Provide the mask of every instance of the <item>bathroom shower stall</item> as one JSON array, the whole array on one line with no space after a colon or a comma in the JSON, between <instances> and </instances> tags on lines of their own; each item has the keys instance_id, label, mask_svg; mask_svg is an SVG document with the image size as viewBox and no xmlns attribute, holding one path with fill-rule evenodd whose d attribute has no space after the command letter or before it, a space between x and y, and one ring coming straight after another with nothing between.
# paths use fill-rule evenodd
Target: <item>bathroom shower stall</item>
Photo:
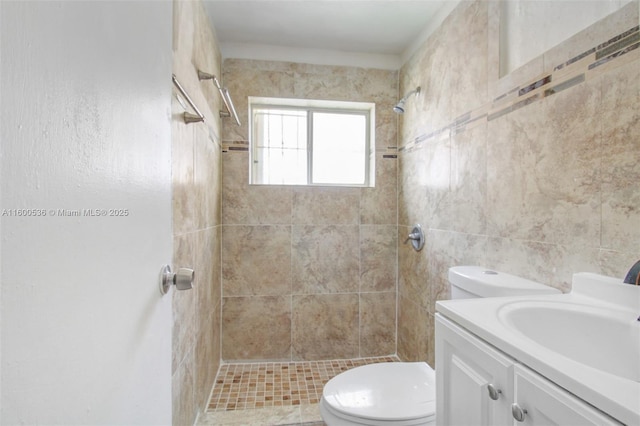
<instances>
[{"instance_id":1,"label":"bathroom shower stall","mask_svg":"<svg viewBox=\"0 0 640 426\"><path fill-rule=\"evenodd\" d=\"M195 257L212 274L205 301L186 300L177 312L191 319L187 306L196 306L210 319L214 337L202 335L201 341L213 340L209 350L221 355L211 363L319 361L393 355L404 361L426 361L434 366L434 302L450 297L446 277L449 266L465 264L486 265L567 290L574 271L588 265L609 276L626 268L638 255L634 253L638 235L627 194L638 167L624 161L638 146L621 138L621 134L638 133L630 113L637 106L636 51L633 39L638 23L638 6L634 1L513 71L500 70L500 19L506 19L497 2L461 2L398 70L391 70L232 58L221 59L217 40L207 29L196 3L178 6L181 29L174 34L179 58L173 66L188 75L192 55L216 74L232 94L242 127L226 117L190 132L176 128L175 150L187 149L186 156L178 156L177 188L177 209L184 217L176 236L184 248L176 253ZM249 185L248 96L374 102L376 106L375 188L344 188ZM186 386L203 361L197 338L177 324L180 357L173 374ZM582 54L605 44L620 46L611 58L584 75ZM194 82L190 90L199 91L212 112L221 109L211 86ZM421 223L426 238L420 253L404 242L416 223ZM404 115L393 113L393 108L405 93ZM214 147L208 158L221 169L212 169L200 150ZM208 202L194 201L187 196L193 190Z\"/></svg>"}]
</instances>

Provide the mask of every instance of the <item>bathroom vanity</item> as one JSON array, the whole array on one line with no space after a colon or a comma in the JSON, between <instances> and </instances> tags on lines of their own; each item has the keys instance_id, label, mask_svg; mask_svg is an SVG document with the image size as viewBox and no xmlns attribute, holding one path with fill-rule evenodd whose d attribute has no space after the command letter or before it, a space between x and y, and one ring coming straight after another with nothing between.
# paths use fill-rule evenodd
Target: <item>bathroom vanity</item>
<instances>
[{"instance_id":1,"label":"bathroom vanity","mask_svg":"<svg viewBox=\"0 0 640 426\"><path fill-rule=\"evenodd\" d=\"M576 274L570 294L442 301L437 303L436 328L436 422L440 425L502 425L522 423L528 425L635 425L640 424L640 320L640 287L626 285L617 280L593 274Z\"/></svg>"}]
</instances>

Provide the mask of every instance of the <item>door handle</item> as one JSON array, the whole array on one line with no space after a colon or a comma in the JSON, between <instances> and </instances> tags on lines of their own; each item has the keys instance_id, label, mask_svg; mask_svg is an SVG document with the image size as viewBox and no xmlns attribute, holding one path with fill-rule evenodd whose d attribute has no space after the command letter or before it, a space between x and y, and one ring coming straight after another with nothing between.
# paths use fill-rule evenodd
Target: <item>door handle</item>
<instances>
[{"instance_id":1,"label":"door handle","mask_svg":"<svg viewBox=\"0 0 640 426\"><path fill-rule=\"evenodd\" d=\"M179 268L174 274L168 264L162 267L160 275L160 291L162 295L166 294L169 290L171 285L175 285L178 290L187 290L192 289L195 276L194 270L187 268Z\"/></svg>"}]
</instances>

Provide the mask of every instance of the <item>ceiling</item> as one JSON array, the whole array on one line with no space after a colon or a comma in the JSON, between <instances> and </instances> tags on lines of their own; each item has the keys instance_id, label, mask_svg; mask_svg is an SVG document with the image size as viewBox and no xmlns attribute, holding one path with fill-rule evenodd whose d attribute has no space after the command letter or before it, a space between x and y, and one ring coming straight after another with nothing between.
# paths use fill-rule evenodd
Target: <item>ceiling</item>
<instances>
[{"instance_id":1,"label":"ceiling","mask_svg":"<svg viewBox=\"0 0 640 426\"><path fill-rule=\"evenodd\" d=\"M204 4L221 46L223 57L256 57L252 59L267 59L271 53L275 60L283 60L282 56L313 52L331 62L339 62L347 57L390 62L388 68L398 67L403 58L429 26L438 25L458 1L454 0L341 0L204 0Z\"/></svg>"}]
</instances>

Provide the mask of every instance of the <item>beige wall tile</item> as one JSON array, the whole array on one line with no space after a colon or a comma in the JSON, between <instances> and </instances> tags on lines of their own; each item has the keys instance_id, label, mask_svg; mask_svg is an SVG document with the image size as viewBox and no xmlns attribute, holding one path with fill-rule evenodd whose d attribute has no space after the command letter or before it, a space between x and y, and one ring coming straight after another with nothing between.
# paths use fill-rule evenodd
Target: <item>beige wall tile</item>
<instances>
[{"instance_id":1,"label":"beige wall tile","mask_svg":"<svg viewBox=\"0 0 640 426\"><path fill-rule=\"evenodd\" d=\"M172 374L174 374L179 366L184 360L186 356L192 349L195 344L198 331L198 327L196 303L197 299L195 291L177 291L174 287L171 291L173 316L172 341ZM194 258L195 234L185 234L178 236L174 236L174 256L172 264L190 266L194 265Z\"/></svg>"},{"instance_id":2,"label":"beige wall tile","mask_svg":"<svg viewBox=\"0 0 640 426\"><path fill-rule=\"evenodd\" d=\"M376 151L385 151L391 147L397 147L397 131L398 115L392 110L399 98L396 87L395 92L392 96L388 96L385 100L376 105L375 143Z\"/></svg>"},{"instance_id":3,"label":"beige wall tile","mask_svg":"<svg viewBox=\"0 0 640 426\"><path fill-rule=\"evenodd\" d=\"M395 354L396 348L395 322L396 318L396 294L394 290L393 292L369 293L361 293L360 298L360 357L380 356L391 355Z\"/></svg>"},{"instance_id":4,"label":"beige wall tile","mask_svg":"<svg viewBox=\"0 0 640 426\"><path fill-rule=\"evenodd\" d=\"M194 355L196 372L194 397L196 406L200 408L201 412L205 410L208 404L210 395L215 382L215 379L219 365L219 353L214 352L217 347L216 341L220 341L220 337L213 327L214 321L210 320L204 322L201 327L197 344ZM216 308L211 310L219 312Z\"/></svg>"},{"instance_id":5,"label":"beige wall tile","mask_svg":"<svg viewBox=\"0 0 640 426\"><path fill-rule=\"evenodd\" d=\"M570 290L572 274L576 272L600 272L598 257L599 250L595 248L573 246L569 247L560 245L506 238L489 238L487 242L487 264L493 268L519 276L554 287L566 292Z\"/></svg>"},{"instance_id":6,"label":"beige wall tile","mask_svg":"<svg viewBox=\"0 0 640 426\"><path fill-rule=\"evenodd\" d=\"M196 137L195 152L194 150L195 161L195 193L196 207L198 222L197 227L200 229L207 227L214 226L221 223L221 169L219 165L221 164L221 148L219 139L214 139L206 126L194 127Z\"/></svg>"},{"instance_id":7,"label":"beige wall tile","mask_svg":"<svg viewBox=\"0 0 640 426\"><path fill-rule=\"evenodd\" d=\"M412 227L408 227L400 226L398 230L398 291L399 297L403 297L426 309L429 303L428 270L428 260L427 255L428 251L424 249L419 252L415 251L410 242L406 241L407 237L412 232ZM428 231L427 227L424 231Z\"/></svg>"},{"instance_id":8,"label":"beige wall tile","mask_svg":"<svg viewBox=\"0 0 640 426\"><path fill-rule=\"evenodd\" d=\"M220 54L215 36L210 27L201 1L174 1L174 14L173 70L181 84L205 116L205 123L185 124L182 115L184 110L176 100L172 104L172 159L173 197L174 269L185 267L195 269L195 281L193 290L179 292L173 289L170 294L173 299L173 369L172 383L174 424L192 424L199 413L205 410L212 384L220 362L220 254L221 194L220 119L218 113L221 101L211 84L200 83L193 66L220 76Z\"/></svg>"},{"instance_id":9,"label":"beige wall tile","mask_svg":"<svg viewBox=\"0 0 640 426\"><path fill-rule=\"evenodd\" d=\"M426 232L427 241L423 250L427 265L427 270L426 277L422 279L423 285L427 285L427 298L426 309L431 314L435 313L435 303L439 300L448 300L450 297L450 288L448 280L448 269L452 266L461 264L458 258L457 253L460 242L461 234L453 232L440 230L431 229Z\"/></svg>"},{"instance_id":10,"label":"beige wall tile","mask_svg":"<svg viewBox=\"0 0 640 426\"><path fill-rule=\"evenodd\" d=\"M359 252L359 229L357 225L326 225L324 226L293 226L292 233L292 245L291 266L293 289L293 294L310 293L332 293L357 292L359 288L360 257Z\"/></svg>"},{"instance_id":11,"label":"beige wall tile","mask_svg":"<svg viewBox=\"0 0 640 426\"><path fill-rule=\"evenodd\" d=\"M450 220L449 228L455 229L461 232L476 234L486 234L487 208L487 129L486 122L482 124L459 133L451 134L451 191L449 216Z\"/></svg>"},{"instance_id":12,"label":"beige wall tile","mask_svg":"<svg viewBox=\"0 0 640 426\"><path fill-rule=\"evenodd\" d=\"M600 216L594 213L599 209L599 171L601 134L599 125L591 125L599 122L600 91L597 82L589 82L564 91L535 104L489 122L489 140L493 141L488 150L488 211L491 218L489 232L504 236L564 244L574 243L597 247L600 239Z\"/></svg>"},{"instance_id":13,"label":"beige wall tile","mask_svg":"<svg viewBox=\"0 0 640 426\"><path fill-rule=\"evenodd\" d=\"M185 124L182 117L184 111L174 96L172 99L172 169L173 217L173 230L174 234L180 234L191 231L195 227L196 215L195 198L191 196L194 184L194 148L193 128Z\"/></svg>"},{"instance_id":14,"label":"beige wall tile","mask_svg":"<svg viewBox=\"0 0 640 426\"><path fill-rule=\"evenodd\" d=\"M200 323L203 324L209 320L215 301L215 296L218 290L214 287L220 282L215 278L219 275L219 271L214 268L220 264L215 261L215 257L219 256L220 250L219 246L216 246L217 240L215 234L215 228L209 228L195 232L195 264L191 267L195 272L194 287L191 291L195 293L197 313ZM183 265L180 267L189 267L189 265Z\"/></svg>"},{"instance_id":15,"label":"beige wall tile","mask_svg":"<svg viewBox=\"0 0 640 426\"><path fill-rule=\"evenodd\" d=\"M428 327L428 313L426 309L421 307L408 298L400 294L398 296L398 332L397 353L400 359L407 362L424 361L428 359L429 332Z\"/></svg>"},{"instance_id":16,"label":"beige wall tile","mask_svg":"<svg viewBox=\"0 0 640 426\"><path fill-rule=\"evenodd\" d=\"M627 252L637 252L640 245L640 85L640 66L634 62L609 73L602 77L603 100L602 108L603 136L602 159L602 247Z\"/></svg>"},{"instance_id":17,"label":"beige wall tile","mask_svg":"<svg viewBox=\"0 0 640 426\"><path fill-rule=\"evenodd\" d=\"M426 184L427 176L427 171L422 162L424 146L420 145L414 149L400 154L398 164L399 172L398 185L398 225L408 226L418 223L426 226L427 194Z\"/></svg>"},{"instance_id":18,"label":"beige wall tile","mask_svg":"<svg viewBox=\"0 0 640 426\"><path fill-rule=\"evenodd\" d=\"M173 374L172 379L172 424L177 425L189 425L193 424L196 418L198 410L195 400L194 384L195 380L195 363L193 350L190 350L186 355L183 361L177 368Z\"/></svg>"},{"instance_id":19,"label":"beige wall tile","mask_svg":"<svg viewBox=\"0 0 640 426\"><path fill-rule=\"evenodd\" d=\"M358 339L359 331L358 327L359 297L357 293L349 294L332 294L293 296L292 345L292 360L297 361L304 360L339 359L354 358L359 356Z\"/></svg>"},{"instance_id":20,"label":"beige wall tile","mask_svg":"<svg viewBox=\"0 0 640 426\"><path fill-rule=\"evenodd\" d=\"M224 296L271 295L279 295L290 294L292 282L291 269L291 227L282 225L240 226L223 226L222 237L222 283Z\"/></svg>"},{"instance_id":21,"label":"beige wall tile","mask_svg":"<svg viewBox=\"0 0 640 426\"><path fill-rule=\"evenodd\" d=\"M291 296L268 296L266 297L224 297L222 320L223 331L222 338L222 358L227 361L240 360L288 360L291 356Z\"/></svg>"},{"instance_id":22,"label":"beige wall tile","mask_svg":"<svg viewBox=\"0 0 640 426\"><path fill-rule=\"evenodd\" d=\"M255 225L264 224L291 224L292 205L292 188L285 186L250 186L248 173L249 152L235 152L233 153L224 153L223 198L223 206L222 219L225 224Z\"/></svg>"},{"instance_id":23,"label":"beige wall tile","mask_svg":"<svg viewBox=\"0 0 640 426\"><path fill-rule=\"evenodd\" d=\"M397 218L397 192L395 187L385 187L382 186L374 188L366 188L362 190L360 202L360 223L365 224L380 224L395 225ZM394 164L397 161L393 160Z\"/></svg>"},{"instance_id":24,"label":"beige wall tile","mask_svg":"<svg viewBox=\"0 0 640 426\"><path fill-rule=\"evenodd\" d=\"M421 150L420 167L424 168L422 179L426 190L425 194L426 198L425 209L422 214L426 219L425 225L435 228L442 229L451 229L453 219L450 214L451 208L451 141L448 132L440 137L433 141L429 141L425 143L425 148Z\"/></svg>"},{"instance_id":25,"label":"beige wall tile","mask_svg":"<svg viewBox=\"0 0 640 426\"><path fill-rule=\"evenodd\" d=\"M350 188L308 187L296 187L293 189L292 208L292 224L299 224L322 225L327 224L346 225L359 224L360 189Z\"/></svg>"},{"instance_id":26,"label":"beige wall tile","mask_svg":"<svg viewBox=\"0 0 640 426\"><path fill-rule=\"evenodd\" d=\"M400 71L400 93L420 84L426 89L400 120L398 166L399 282L398 355L405 359L431 359L433 352L416 337L424 324L431 324L420 313L433 314L436 300L448 298L447 268L460 264L478 264L569 290L573 272L589 271L622 277L637 256L640 229L638 171L638 113L640 81L637 53L630 52L590 71L586 62L554 72L550 83L519 98L519 90L541 78L552 64L564 63L587 47L594 47L638 24L638 4L632 4L506 76L498 78L499 12L493 2L462 2ZM427 229L427 245L420 256L401 243L405 233L418 221ZM468 110L477 119L460 134L456 128ZM439 189L433 183L443 181L449 148L450 182ZM518 108L513 103L532 95L538 98ZM561 84L574 77L578 83L567 88ZM513 89L517 89L506 98L494 99ZM487 84L473 80L487 78ZM558 86L552 93L544 91Z\"/></svg>"},{"instance_id":27,"label":"beige wall tile","mask_svg":"<svg viewBox=\"0 0 640 426\"><path fill-rule=\"evenodd\" d=\"M381 225L364 225L360 227L360 251L361 255L360 276L360 291L396 291L397 264L397 227L393 225L379 226Z\"/></svg>"}]
</instances>

